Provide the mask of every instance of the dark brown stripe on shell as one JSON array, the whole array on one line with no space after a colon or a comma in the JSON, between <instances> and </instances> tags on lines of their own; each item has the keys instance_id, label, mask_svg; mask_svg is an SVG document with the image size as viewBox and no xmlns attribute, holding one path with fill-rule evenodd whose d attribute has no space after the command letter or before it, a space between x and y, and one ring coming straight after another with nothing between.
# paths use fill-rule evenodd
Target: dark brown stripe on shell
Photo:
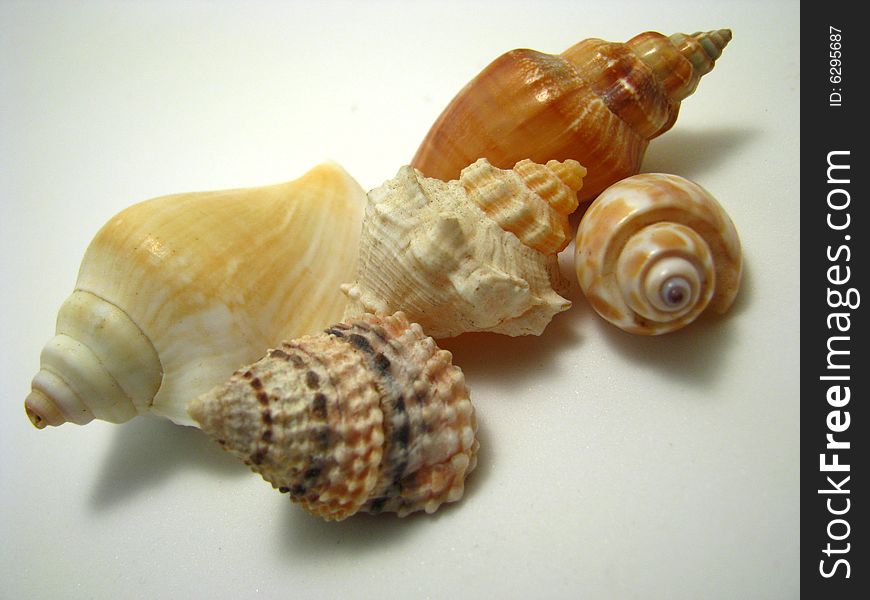
<instances>
[{"instance_id":1,"label":"dark brown stripe on shell","mask_svg":"<svg viewBox=\"0 0 870 600\"><path fill-rule=\"evenodd\" d=\"M289 353L284 351L286 350L281 350L281 352L287 355L287 359L297 368L302 368L306 367L306 362L302 357L295 353ZM289 350L300 350L297 345L287 342L282 343L282 348Z\"/></svg>"},{"instance_id":2,"label":"dark brown stripe on shell","mask_svg":"<svg viewBox=\"0 0 870 600\"><path fill-rule=\"evenodd\" d=\"M408 466L410 445L414 433L403 395L404 391L403 386L412 383L404 380L407 371L403 369L394 374L389 354L396 356L396 360L403 360L402 351L380 331L363 322L353 322L352 332L341 338L365 354L373 373L379 381L378 387L381 391L380 406L384 416L383 423L385 443L382 466L381 488L373 492L379 496L401 495L401 480ZM404 375L402 382L395 379L398 374ZM390 483L386 486L390 491L384 490L384 479Z\"/></svg>"},{"instance_id":3,"label":"dark brown stripe on shell","mask_svg":"<svg viewBox=\"0 0 870 600\"><path fill-rule=\"evenodd\" d=\"M265 426L260 436L260 440L255 451L249 457L250 462L254 465L260 465L263 461L268 453L272 435L271 422L272 418L269 406L270 399L262 381L259 377L254 376L250 369L243 374L243 378L247 380L253 390L255 390L255 395L261 408L261 419Z\"/></svg>"},{"instance_id":4,"label":"dark brown stripe on shell","mask_svg":"<svg viewBox=\"0 0 870 600\"><path fill-rule=\"evenodd\" d=\"M304 470L303 476L306 480L310 480L318 478L321 474L323 470L322 460L316 458L312 458L308 467Z\"/></svg>"},{"instance_id":5,"label":"dark brown stripe on shell","mask_svg":"<svg viewBox=\"0 0 870 600\"><path fill-rule=\"evenodd\" d=\"M328 451L331 436L329 428L325 426L316 430L313 435L315 443L316 443L321 451L324 452Z\"/></svg>"},{"instance_id":6,"label":"dark brown stripe on shell","mask_svg":"<svg viewBox=\"0 0 870 600\"><path fill-rule=\"evenodd\" d=\"M353 328L366 333L373 335L384 344L389 344L389 339L381 327L374 327L363 321L358 321L353 324Z\"/></svg>"},{"instance_id":7,"label":"dark brown stripe on shell","mask_svg":"<svg viewBox=\"0 0 870 600\"><path fill-rule=\"evenodd\" d=\"M312 390L319 389L320 385L320 378L315 371L310 370L306 372L305 380L307 387Z\"/></svg>"},{"instance_id":8,"label":"dark brown stripe on shell","mask_svg":"<svg viewBox=\"0 0 870 600\"><path fill-rule=\"evenodd\" d=\"M283 346L295 366L304 365L306 371L301 378L305 387L298 390L308 402L306 436L309 441L309 454L298 457L300 468L292 469L287 480L283 482L294 500L309 500L314 503L329 483L329 473L336 463L332 453L332 433L328 422L330 409L341 415L341 399L335 397L338 392L338 384L328 367L316 352L305 347L305 341L298 342L287 342Z\"/></svg>"},{"instance_id":9,"label":"dark brown stripe on shell","mask_svg":"<svg viewBox=\"0 0 870 600\"><path fill-rule=\"evenodd\" d=\"M269 357L274 358L285 360L291 360L291 356L284 351L280 349L273 349L268 352Z\"/></svg>"},{"instance_id":10,"label":"dark brown stripe on shell","mask_svg":"<svg viewBox=\"0 0 870 600\"><path fill-rule=\"evenodd\" d=\"M250 462L254 465L258 465L262 463L265 457L266 453L266 449L262 448L258 448L255 452L251 454L249 458Z\"/></svg>"},{"instance_id":11,"label":"dark brown stripe on shell","mask_svg":"<svg viewBox=\"0 0 870 600\"><path fill-rule=\"evenodd\" d=\"M350 343L355 347L359 349L368 354L374 354L374 351L368 339L361 335L357 334L350 334L347 338Z\"/></svg>"},{"instance_id":12,"label":"dark brown stripe on shell","mask_svg":"<svg viewBox=\"0 0 870 600\"><path fill-rule=\"evenodd\" d=\"M384 354L379 352L374 356L374 362L375 366L379 372L383 375L387 375L391 365L390 361Z\"/></svg>"},{"instance_id":13,"label":"dark brown stripe on shell","mask_svg":"<svg viewBox=\"0 0 870 600\"><path fill-rule=\"evenodd\" d=\"M312 415L316 420L325 421L327 417L327 398L322 392L318 392L314 397L311 406L311 411Z\"/></svg>"}]
</instances>

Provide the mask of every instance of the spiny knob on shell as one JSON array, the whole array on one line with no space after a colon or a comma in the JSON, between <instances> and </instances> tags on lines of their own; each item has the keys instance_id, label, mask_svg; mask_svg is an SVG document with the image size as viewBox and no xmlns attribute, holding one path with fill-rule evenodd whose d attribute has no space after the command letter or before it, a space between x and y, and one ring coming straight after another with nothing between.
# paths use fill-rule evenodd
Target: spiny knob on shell
<instances>
[{"instance_id":1,"label":"spiny knob on shell","mask_svg":"<svg viewBox=\"0 0 870 600\"><path fill-rule=\"evenodd\" d=\"M569 309L571 303L561 295L567 287L559 271L557 251L567 246L571 233L566 212L575 206L572 188L561 181L560 172L575 188L585 169L571 160L558 167L524 165L530 174L540 168L543 194L551 194L549 201L536 193L517 171L496 169L483 158L462 171L461 179L448 182L424 177L409 165L401 168L395 177L369 192L362 228L356 280L341 287L349 299L344 319L366 313L388 315L400 309L434 338L450 337L471 331L486 331L513 335L539 335L556 313Z\"/></svg>"},{"instance_id":2,"label":"spiny knob on shell","mask_svg":"<svg viewBox=\"0 0 870 600\"><path fill-rule=\"evenodd\" d=\"M452 364L450 351L440 350L417 324L411 324L401 312L384 318L367 315L332 326L320 334L283 343L259 361L236 372L227 383L192 401L188 411L201 428L273 485L309 511L328 520L340 520L359 512L396 512L401 516L420 510L432 513L443 503L455 501L462 497L465 479L476 465L476 420L461 370Z\"/></svg>"},{"instance_id":3,"label":"spiny knob on shell","mask_svg":"<svg viewBox=\"0 0 870 600\"><path fill-rule=\"evenodd\" d=\"M576 159L590 170L580 193L580 201L595 198L605 187L638 172L648 141L670 129L677 117L681 101L694 91L701 77L711 70L731 37L729 29L701 33L665 35L647 31L622 44L593 38L581 41L557 56L526 49L513 50L496 59L459 92L434 123L410 164L427 176L449 181L458 177L462 167L484 156L495 166L506 169L526 158L540 164L552 160Z\"/></svg>"}]
</instances>

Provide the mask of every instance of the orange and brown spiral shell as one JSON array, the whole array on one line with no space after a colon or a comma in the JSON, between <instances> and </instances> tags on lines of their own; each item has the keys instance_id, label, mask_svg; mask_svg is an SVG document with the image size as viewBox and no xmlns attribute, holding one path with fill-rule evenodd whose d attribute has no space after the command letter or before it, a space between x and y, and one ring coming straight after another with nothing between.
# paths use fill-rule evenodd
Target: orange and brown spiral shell
<instances>
[{"instance_id":1,"label":"orange and brown spiral shell","mask_svg":"<svg viewBox=\"0 0 870 600\"><path fill-rule=\"evenodd\" d=\"M463 167L484 156L495 166L507 169L525 158L541 164L551 160L577 160L589 170L579 199L588 201L614 182L637 173L649 140L667 131L675 123L681 101L694 91L701 77L711 70L731 36L729 29L701 33L665 35L647 31L622 44L596 39L583 40L558 56L526 49L513 50L496 59L459 92L434 123L410 164L427 176L447 180L456 179Z\"/></svg>"}]
</instances>

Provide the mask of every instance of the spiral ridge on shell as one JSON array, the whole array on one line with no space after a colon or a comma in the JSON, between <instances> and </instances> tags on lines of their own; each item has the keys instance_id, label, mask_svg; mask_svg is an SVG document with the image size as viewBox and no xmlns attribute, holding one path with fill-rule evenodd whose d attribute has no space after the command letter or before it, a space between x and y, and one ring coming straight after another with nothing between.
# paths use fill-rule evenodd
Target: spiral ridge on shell
<instances>
[{"instance_id":1,"label":"spiral ridge on shell","mask_svg":"<svg viewBox=\"0 0 870 600\"><path fill-rule=\"evenodd\" d=\"M431 513L444 503L458 500L463 494L465 478L476 467L476 420L462 371L452 364L451 352L439 349L433 340L400 312L386 318L367 315L331 326L320 334L291 340L269 351L261 360L236 372L227 383L196 399L189 407L189 413L202 429L274 486L310 512L329 520L341 520L359 512L377 513L387 511L403 516L421 510Z\"/></svg>"},{"instance_id":2,"label":"spiral ridge on shell","mask_svg":"<svg viewBox=\"0 0 870 600\"><path fill-rule=\"evenodd\" d=\"M694 92L701 77L711 71L731 37L730 29L666 36L656 32L643 32L623 44L590 37L556 55L525 49L512 50L497 58L459 92L435 121L410 164L427 176L447 181L457 178L464 167L482 156L495 166L506 170L525 158L544 165L548 160L577 160L590 171L579 194L580 201L592 199L608 186L638 172L649 141L670 129L676 121L682 101Z\"/></svg>"},{"instance_id":3,"label":"spiral ridge on shell","mask_svg":"<svg viewBox=\"0 0 870 600\"><path fill-rule=\"evenodd\" d=\"M656 335L676 330L694 321L708 306L716 312L723 313L732 305L739 288L742 266L740 242L731 219L712 195L695 183L676 175L658 174L642 174L628 178L609 187L592 203L580 222L575 245L575 267L579 283L591 305L602 317L628 332L649 335Z\"/></svg>"},{"instance_id":4,"label":"spiral ridge on shell","mask_svg":"<svg viewBox=\"0 0 870 600\"><path fill-rule=\"evenodd\" d=\"M566 248L572 236L568 218L578 207L577 192L582 186L586 170L575 160L561 162L553 160L544 165L527 160L520 161L510 170L503 170L493 166L485 159L480 159L460 172L460 181L471 199L504 230L513 233L527 246L545 254L556 253Z\"/></svg>"}]
</instances>

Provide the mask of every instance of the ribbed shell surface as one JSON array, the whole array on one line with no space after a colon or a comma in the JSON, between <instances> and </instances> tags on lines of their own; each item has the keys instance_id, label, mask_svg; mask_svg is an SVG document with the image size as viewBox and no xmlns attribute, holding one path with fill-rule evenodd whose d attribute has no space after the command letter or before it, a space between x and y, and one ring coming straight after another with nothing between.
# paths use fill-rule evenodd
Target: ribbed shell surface
<instances>
[{"instance_id":1,"label":"ribbed shell surface","mask_svg":"<svg viewBox=\"0 0 870 600\"><path fill-rule=\"evenodd\" d=\"M566 287L559 271L555 252L539 252L505 229L478 204L479 200L465 185L487 194L494 189L520 189L525 198L535 195L515 172L498 170L502 174L494 179L488 171L473 183L456 181L448 182L423 177L411 167L401 167L396 177L370 192L361 234L357 280L341 287L349 298L345 319L366 313L388 315L400 310L435 338L451 337L468 331L488 331L510 335L540 334L555 314L570 307L570 302L556 292ZM540 229L529 210L519 212L513 222L528 233L533 233L535 241L560 239L555 234L565 234L562 224L555 230ZM499 200L490 207L498 213L507 204L497 194L485 196ZM529 199L546 212L552 212L546 201L539 197Z\"/></svg>"},{"instance_id":2,"label":"ribbed shell surface","mask_svg":"<svg viewBox=\"0 0 870 600\"><path fill-rule=\"evenodd\" d=\"M476 465L476 420L461 370L451 364L451 356L399 313L382 319L369 315L330 327L321 334L283 343L256 363L235 373L228 383L197 399L190 406L191 415L205 431L280 490L311 512L329 520L340 520L358 512L392 511L402 516L421 509L431 513L443 503L460 499L466 477Z\"/></svg>"}]
</instances>

